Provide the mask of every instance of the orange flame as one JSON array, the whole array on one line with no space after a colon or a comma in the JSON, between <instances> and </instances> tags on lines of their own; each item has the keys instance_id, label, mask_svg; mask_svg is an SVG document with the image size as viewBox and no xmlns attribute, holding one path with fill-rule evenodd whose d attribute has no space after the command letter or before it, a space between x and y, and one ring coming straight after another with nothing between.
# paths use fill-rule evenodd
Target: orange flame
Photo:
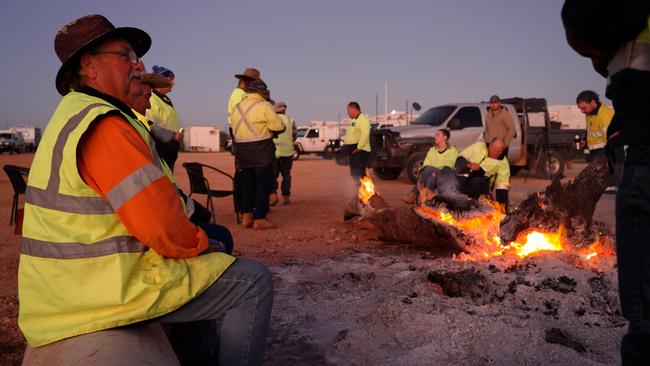
<instances>
[{"instance_id":1,"label":"orange flame","mask_svg":"<svg viewBox=\"0 0 650 366\"><path fill-rule=\"evenodd\" d=\"M364 204L368 204L368 202L373 195L377 194L374 184L372 180L369 176L365 176L360 178L360 184L358 194L359 198Z\"/></svg>"}]
</instances>

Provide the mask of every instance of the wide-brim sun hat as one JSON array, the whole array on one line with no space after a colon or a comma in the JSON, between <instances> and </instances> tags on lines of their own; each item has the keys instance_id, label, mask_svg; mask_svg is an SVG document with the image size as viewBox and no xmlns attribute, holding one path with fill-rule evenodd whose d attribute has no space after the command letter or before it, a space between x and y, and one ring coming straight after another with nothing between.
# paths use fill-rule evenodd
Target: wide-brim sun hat
<instances>
[{"instance_id":1,"label":"wide-brim sun hat","mask_svg":"<svg viewBox=\"0 0 650 366\"><path fill-rule=\"evenodd\" d=\"M68 70L77 62L80 56L102 41L109 39L122 39L128 41L138 57L142 57L149 49L151 45L151 39L149 35L141 29L130 27L116 27L104 16L97 14L91 14L74 20L61 28L56 35L54 42L55 51L61 62L56 78L56 87L58 92L62 95L66 94L70 91L64 89L63 77Z\"/></svg>"}]
</instances>

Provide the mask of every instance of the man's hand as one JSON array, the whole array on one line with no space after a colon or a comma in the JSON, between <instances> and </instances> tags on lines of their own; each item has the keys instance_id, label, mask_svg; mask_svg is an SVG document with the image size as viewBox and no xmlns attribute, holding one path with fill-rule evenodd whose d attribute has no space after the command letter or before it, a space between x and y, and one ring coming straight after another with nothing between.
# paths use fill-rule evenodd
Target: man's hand
<instances>
[{"instance_id":1,"label":"man's hand","mask_svg":"<svg viewBox=\"0 0 650 366\"><path fill-rule=\"evenodd\" d=\"M467 166L470 170L471 171L478 171L480 169L480 165L477 163L468 163Z\"/></svg>"},{"instance_id":2,"label":"man's hand","mask_svg":"<svg viewBox=\"0 0 650 366\"><path fill-rule=\"evenodd\" d=\"M180 132L176 132L175 135L175 140L179 142L181 142L183 139L183 135L184 135L182 131Z\"/></svg>"},{"instance_id":3,"label":"man's hand","mask_svg":"<svg viewBox=\"0 0 650 366\"><path fill-rule=\"evenodd\" d=\"M352 154L355 154L361 151L360 149L356 148L352 151Z\"/></svg>"}]
</instances>

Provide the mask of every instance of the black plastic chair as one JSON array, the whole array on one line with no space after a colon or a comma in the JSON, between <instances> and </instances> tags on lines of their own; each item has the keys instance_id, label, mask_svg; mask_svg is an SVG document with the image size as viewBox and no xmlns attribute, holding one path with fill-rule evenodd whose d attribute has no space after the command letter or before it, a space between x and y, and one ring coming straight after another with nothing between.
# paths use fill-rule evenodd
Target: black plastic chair
<instances>
[{"instance_id":1,"label":"black plastic chair","mask_svg":"<svg viewBox=\"0 0 650 366\"><path fill-rule=\"evenodd\" d=\"M225 197L234 195L234 186L233 177L229 174L217 168L196 162L187 162L182 165L187 170L190 187L190 191L189 198L194 194L203 194L207 196L206 203L206 207L212 212L212 221L215 222L215 215L214 206L212 201L212 197ZM204 175L203 168L206 168L217 172L227 177L230 181L231 190L219 190L211 189L209 181Z\"/></svg>"},{"instance_id":2,"label":"black plastic chair","mask_svg":"<svg viewBox=\"0 0 650 366\"><path fill-rule=\"evenodd\" d=\"M15 222L18 209L19 197L20 194L25 194L26 188L26 182L24 177L29 174L29 168L11 165L5 165L3 168L8 176L14 191L14 194L10 219L10 225L13 225Z\"/></svg>"}]
</instances>

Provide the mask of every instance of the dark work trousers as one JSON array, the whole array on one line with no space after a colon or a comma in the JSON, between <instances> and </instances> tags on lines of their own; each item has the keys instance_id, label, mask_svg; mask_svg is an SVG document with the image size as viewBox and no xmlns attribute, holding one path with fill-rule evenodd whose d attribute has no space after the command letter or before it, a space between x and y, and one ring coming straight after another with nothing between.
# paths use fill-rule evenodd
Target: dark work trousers
<instances>
[{"instance_id":1,"label":"dark work trousers","mask_svg":"<svg viewBox=\"0 0 650 366\"><path fill-rule=\"evenodd\" d=\"M630 146L627 151L627 156L624 166L623 178L617 192L616 205L616 242L618 262L619 292L623 315L629 322L628 332L623 338L621 346L623 365L650 365L650 145L644 146Z\"/></svg>"},{"instance_id":2,"label":"dark work trousers","mask_svg":"<svg viewBox=\"0 0 650 366\"><path fill-rule=\"evenodd\" d=\"M281 191L282 196L290 196L291 190L291 180L292 182L291 172L293 161L293 156L287 157L277 157L275 161L274 168L274 174L273 187L272 192L277 192L278 188L278 179L280 175L282 176Z\"/></svg>"},{"instance_id":3,"label":"dark work trousers","mask_svg":"<svg viewBox=\"0 0 650 366\"><path fill-rule=\"evenodd\" d=\"M184 364L189 363L200 363L202 359L206 362L218 358L220 320L199 320L197 321L170 324L170 341L178 357ZM223 246L228 254L232 253L234 242L231 232L225 226L207 223L194 223L205 231L209 239L219 241Z\"/></svg>"},{"instance_id":4,"label":"dark work trousers","mask_svg":"<svg viewBox=\"0 0 650 366\"><path fill-rule=\"evenodd\" d=\"M265 167L249 168L242 168L238 169L239 193L241 206L240 207L242 213L253 213L253 219L264 219L269 211L269 196L272 191L273 185L273 164Z\"/></svg>"},{"instance_id":5,"label":"dark work trousers","mask_svg":"<svg viewBox=\"0 0 650 366\"><path fill-rule=\"evenodd\" d=\"M463 193L474 199L478 199L481 195L489 193L490 189L490 183L488 178L484 176L478 175L472 175L471 173L469 177L461 176L458 177L461 190Z\"/></svg>"},{"instance_id":6,"label":"dark work trousers","mask_svg":"<svg viewBox=\"0 0 650 366\"><path fill-rule=\"evenodd\" d=\"M365 169L367 168L370 161L371 153L363 150L360 150L355 153L351 153L349 159L350 173L356 184L358 184L358 180L366 175Z\"/></svg>"},{"instance_id":7,"label":"dark work trousers","mask_svg":"<svg viewBox=\"0 0 650 366\"><path fill-rule=\"evenodd\" d=\"M618 186L622 179L623 175L625 155L625 151L623 147L619 147L614 149L614 159L611 163L614 171L612 175L611 171L606 177L606 186ZM590 150L590 152L586 157L587 162L591 163L596 157L602 157L607 159L605 148L600 148L596 149Z\"/></svg>"}]
</instances>

